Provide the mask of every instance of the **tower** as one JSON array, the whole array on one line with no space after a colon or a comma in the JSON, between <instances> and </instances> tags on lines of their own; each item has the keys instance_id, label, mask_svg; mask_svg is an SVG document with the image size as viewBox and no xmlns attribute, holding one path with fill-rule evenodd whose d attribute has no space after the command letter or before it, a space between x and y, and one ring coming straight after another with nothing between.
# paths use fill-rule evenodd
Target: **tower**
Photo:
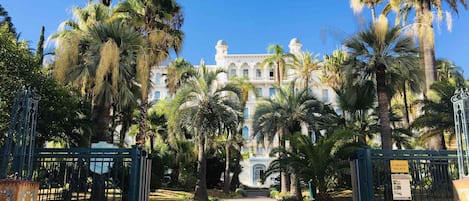
<instances>
[{"instance_id":1,"label":"tower","mask_svg":"<svg viewBox=\"0 0 469 201\"><path fill-rule=\"evenodd\" d=\"M288 47L290 48L290 53L293 54L299 54L301 51L302 45L298 39L296 38L292 38L290 42Z\"/></svg>"},{"instance_id":2,"label":"tower","mask_svg":"<svg viewBox=\"0 0 469 201\"><path fill-rule=\"evenodd\" d=\"M226 56L228 52L228 47L225 41L221 40L219 40L216 45L215 47L216 51L215 59L217 67L218 66L222 66L222 64L224 60L224 56Z\"/></svg>"}]
</instances>

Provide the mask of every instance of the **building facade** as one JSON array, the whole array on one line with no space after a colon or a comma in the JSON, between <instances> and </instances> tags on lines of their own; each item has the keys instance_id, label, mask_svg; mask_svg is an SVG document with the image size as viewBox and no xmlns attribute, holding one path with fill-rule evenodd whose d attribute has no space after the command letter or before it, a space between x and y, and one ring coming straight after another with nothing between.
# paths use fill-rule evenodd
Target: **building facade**
<instances>
[{"instance_id":1,"label":"building facade","mask_svg":"<svg viewBox=\"0 0 469 201\"><path fill-rule=\"evenodd\" d=\"M224 40L219 40L216 45L215 65L205 65L209 68L223 68L227 73L221 80L226 82L232 77L246 77L254 85L259 97L257 97L252 93L250 94L244 113L245 122L242 131L245 142L243 145L242 152L244 159L241 163L243 169L240 175L240 180L243 185L255 187L268 187L277 182L275 179L278 175L273 175L266 180L263 184L259 183L261 175L265 172L273 158L269 156L270 150L278 144L278 140L270 144L259 144L252 130L253 117L256 105L256 101L260 97L267 97L275 95L275 90L273 86L275 82L273 68L266 67L261 66L262 61L272 55L268 54L228 54L228 44ZM150 95L149 100L156 100L164 98L168 96L168 91L165 82L166 67L154 67L152 71L154 85ZM334 107L335 95L332 89L320 83L319 75L320 71L312 73L312 89L314 94L325 103L329 103ZM289 52L293 54L300 54L302 50L302 45L298 39L295 38L290 41L289 48ZM286 83L290 82L292 76L288 76L283 82ZM294 72L290 70L286 75L290 75Z\"/></svg>"}]
</instances>

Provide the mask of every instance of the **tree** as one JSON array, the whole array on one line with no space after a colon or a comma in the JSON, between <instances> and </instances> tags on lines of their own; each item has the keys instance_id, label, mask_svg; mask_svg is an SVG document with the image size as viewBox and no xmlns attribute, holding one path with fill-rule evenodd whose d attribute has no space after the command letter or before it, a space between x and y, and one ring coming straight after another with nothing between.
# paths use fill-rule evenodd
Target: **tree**
<instances>
[{"instance_id":1,"label":"tree","mask_svg":"<svg viewBox=\"0 0 469 201\"><path fill-rule=\"evenodd\" d=\"M7 27L7 31L15 35L16 37L16 30L12 22L12 20L8 13L3 6L0 5L0 27L6 26Z\"/></svg>"},{"instance_id":2,"label":"tree","mask_svg":"<svg viewBox=\"0 0 469 201\"><path fill-rule=\"evenodd\" d=\"M226 156L225 172L224 185L224 191L227 192L230 187L233 191L239 184L239 175L242 171L241 169L240 162L242 158L241 151L241 147L243 143L242 133L242 129L244 125L244 118L240 118L237 129L235 133L229 132L227 139L227 143L225 144ZM245 77L240 78L238 77L233 77L230 81L231 85L232 84L240 90L240 100L241 108L246 108L246 105L249 98L250 93L254 93L257 98L258 95L254 85L248 81ZM235 151L235 161L232 179L230 181L229 172L230 174L229 167L231 166L229 158L229 153L230 147L233 147Z\"/></svg>"},{"instance_id":3,"label":"tree","mask_svg":"<svg viewBox=\"0 0 469 201\"><path fill-rule=\"evenodd\" d=\"M401 35L401 28L395 27L390 28L384 18L380 18L379 22L371 25L370 28L357 34L345 41L344 45L346 46L348 52L349 58L347 62L347 75L357 82L368 80L373 78L376 83L376 92L378 99L379 116L380 124L382 148L386 150L392 149L392 139L389 115L389 100L387 80L386 81L387 74L394 65L399 63L402 68L409 66L414 65L417 58L417 51L415 47L412 38Z\"/></svg>"},{"instance_id":4,"label":"tree","mask_svg":"<svg viewBox=\"0 0 469 201\"><path fill-rule=\"evenodd\" d=\"M274 45L270 45L267 50L268 50L268 53L272 53L272 55L262 61L261 66L263 67L267 65L270 68L273 64L273 66L274 79L279 86L284 79L285 71L292 66L288 63L288 59L293 59L295 55L288 53L286 53L281 46L277 44Z\"/></svg>"},{"instance_id":5,"label":"tree","mask_svg":"<svg viewBox=\"0 0 469 201\"><path fill-rule=\"evenodd\" d=\"M350 0L350 5L354 11L356 13L360 13L364 5L365 5L371 9L372 21L373 23L377 20L376 13L375 9L377 5L379 5L384 0Z\"/></svg>"},{"instance_id":6,"label":"tree","mask_svg":"<svg viewBox=\"0 0 469 201\"><path fill-rule=\"evenodd\" d=\"M124 24L116 22L103 23L99 22L89 26L85 32L69 35L61 39L61 47L56 49L55 76L64 83L69 83L82 89L83 94L92 99L94 115L93 121L96 126L96 133L93 137L94 141L107 141L111 140L111 136L109 132L109 127L111 119L111 110L118 111L136 102L136 97L135 93L138 89L136 78L136 69L141 63L143 53L140 51L145 47L142 38L132 29Z\"/></svg>"},{"instance_id":7,"label":"tree","mask_svg":"<svg viewBox=\"0 0 469 201\"><path fill-rule=\"evenodd\" d=\"M213 71L209 71L206 66L202 66L198 75L190 78L176 94L172 108L172 117L169 116L170 132L182 132L181 127L193 134L198 148L197 173L197 178L195 190L195 200L204 201L208 200L206 181L206 159L207 139L211 138L222 133L228 129L235 128L241 115L241 109L239 103L239 92L237 88L228 84L223 86L218 81L216 76L224 71L219 70Z\"/></svg>"},{"instance_id":8,"label":"tree","mask_svg":"<svg viewBox=\"0 0 469 201\"><path fill-rule=\"evenodd\" d=\"M301 89L297 92L295 88L296 79L287 86L283 87L276 86L277 95L262 100L257 106L254 115L253 132L257 134L261 144L263 141L265 135L270 143L272 143L274 138L278 135L279 141L279 148L285 148L285 141L287 136L297 132L301 132L301 127L302 123L309 125L314 125L316 119L324 110L324 105L307 89ZM281 193L287 193L287 186L285 181L287 180L286 170L282 168L281 177ZM299 192L297 190L295 185L291 193L294 196L298 196ZM295 177L292 183L297 184ZM280 155L280 159L286 156Z\"/></svg>"},{"instance_id":9,"label":"tree","mask_svg":"<svg viewBox=\"0 0 469 201\"><path fill-rule=\"evenodd\" d=\"M2 144L10 119L11 108L15 95L24 86L33 88L41 98L39 103L36 133L36 147L42 147L45 141L60 140L70 146L78 146L83 144L83 134L89 131L91 126L88 119L90 106L88 102L80 97L75 95L74 90L66 86L61 86L53 79L47 76L41 68L30 51L27 43L21 43L17 41L16 35L10 32L8 28L4 26L0 28L0 132L0 144Z\"/></svg>"},{"instance_id":10,"label":"tree","mask_svg":"<svg viewBox=\"0 0 469 201\"><path fill-rule=\"evenodd\" d=\"M321 78L323 82L327 82L329 86L333 88L333 89L337 89L342 86L345 81L344 73L342 67L347 58L347 53L341 50L334 50L332 54L330 55L325 55L323 61L323 74L322 78Z\"/></svg>"},{"instance_id":11,"label":"tree","mask_svg":"<svg viewBox=\"0 0 469 201\"><path fill-rule=\"evenodd\" d=\"M168 94L169 92L170 96L174 96L183 83L191 77L197 74L193 66L187 61L183 59L179 58L174 61L170 63L169 67L167 69L167 73L165 82L168 89Z\"/></svg>"},{"instance_id":12,"label":"tree","mask_svg":"<svg viewBox=\"0 0 469 201\"><path fill-rule=\"evenodd\" d=\"M273 161L269 166L266 175L268 175L283 168L286 166L292 168L295 173L302 179L305 181L311 181L314 187L318 189L318 194L316 194L316 200L321 200L321 198L328 197L330 198L325 200L333 200L328 193L328 189L333 187L334 179L337 175L340 169L339 165L341 160L346 160L350 153L352 153L359 147L358 144L350 142L347 135L344 135L344 130L338 130L326 138L319 139L317 142L313 142L308 136L298 133L289 138L291 143L295 145L297 152L292 152L283 148L277 149L276 152L286 156L285 157L281 157Z\"/></svg>"},{"instance_id":13,"label":"tree","mask_svg":"<svg viewBox=\"0 0 469 201\"><path fill-rule=\"evenodd\" d=\"M429 148L439 150L444 150L447 148L446 145L445 134L454 134L454 116L453 105L451 101L451 97L453 96L456 89L457 85L464 86L464 83L456 83L455 80L444 80L433 83L430 90L436 92L434 97L431 96L427 99L421 100L420 102L423 106L422 105L423 114L414 120L414 121L411 125L412 128L416 128L425 129L423 133L419 138L423 141L427 141L436 135L438 143L433 146L438 146ZM435 143L430 143L431 145Z\"/></svg>"},{"instance_id":14,"label":"tree","mask_svg":"<svg viewBox=\"0 0 469 201\"><path fill-rule=\"evenodd\" d=\"M313 55L309 52L303 52L297 56L293 57L295 58L292 67L296 72L297 77L301 79L302 81L302 87L307 89L309 88L309 84L313 72L319 69L319 66L320 62L317 57L319 56L317 54Z\"/></svg>"},{"instance_id":15,"label":"tree","mask_svg":"<svg viewBox=\"0 0 469 201\"><path fill-rule=\"evenodd\" d=\"M174 0L162 0L158 1L148 0L127 0L118 4L114 11L115 15L136 29L145 38L147 45L145 61L142 63L141 68L137 69L141 86L141 101L140 131L136 141L144 143L146 132L146 121L148 105L148 93L150 85L149 78L151 66L157 65L166 60L169 56L170 50L174 50L178 54L181 48L184 34L181 29L184 19L182 16L182 10L179 4Z\"/></svg>"},{"instance_id":16,"label":"tree","mask_svg":"<svg viewBox=\"0 0 469 201\"><path fill-rule=\"evenodd\" d=\"M443 13L444 1L450 10L458 14L459 10L458 8L460 4L467 10L467 0L444 0L446 1L438 0L399 0L395 1L391 1L391 4L387 7L393 7L397 12L397 18L402 19L401 23L405 25L408 17L413 9L415 12L415 21L413 26L416 30L418 38L421 58L420 64L425 73L425 82L424 95L429 90L431 85L437 78L435 52L433 18L434 20L433 8L438 15L438 19L443 19ZM449 24L448 29L453 25ZM451 22L450 18L447 22ZM451 17L449 14L447 17Z\"/></svg>"}]
</instances>

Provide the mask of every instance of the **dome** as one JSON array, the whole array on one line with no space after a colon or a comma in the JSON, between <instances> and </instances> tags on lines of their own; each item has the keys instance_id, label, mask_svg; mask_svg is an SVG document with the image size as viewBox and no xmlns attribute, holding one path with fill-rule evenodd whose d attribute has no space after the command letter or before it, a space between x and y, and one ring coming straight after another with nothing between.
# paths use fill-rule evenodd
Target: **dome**
<instances>
[{"instance_id":1,"label":"dome","mask_svg":"<svg viewBox=\"0 0 469 201\"><path fill-rule=\"evenodd\" d=\"M291 38L290 44L300 44L300 43L299 39L295 38L293 38L292 40Z\"/></svg>"},{"instance_id":2,"label":"dome","mask_svg":"<svg viewBox=\"0 0 469 201\"><path fill-rule=\"evenodd\" d=\"M217 45L218 46L223 46L221 45L226 46L227 45L225 41L223 40L218 40Z\"/></svg>"}]
</instances>

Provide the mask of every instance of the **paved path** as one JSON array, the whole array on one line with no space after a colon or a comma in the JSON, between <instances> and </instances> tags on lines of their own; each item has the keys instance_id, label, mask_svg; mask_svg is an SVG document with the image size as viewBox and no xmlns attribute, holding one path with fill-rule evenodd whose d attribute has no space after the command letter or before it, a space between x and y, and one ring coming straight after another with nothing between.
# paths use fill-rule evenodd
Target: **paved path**
<instances>
[{"instance_id":1,"label":"paved path","mask_svg":"<svg viewBox=\"0 0 469 201\"><path fill-rule=\"evenodd\" d=\"M224 199L224 201L246 201L250 200L259 201L275 201L277 200L268 197L268 191L246 191L247 197L235 199Z\"/></svg>"}]
</instances>

